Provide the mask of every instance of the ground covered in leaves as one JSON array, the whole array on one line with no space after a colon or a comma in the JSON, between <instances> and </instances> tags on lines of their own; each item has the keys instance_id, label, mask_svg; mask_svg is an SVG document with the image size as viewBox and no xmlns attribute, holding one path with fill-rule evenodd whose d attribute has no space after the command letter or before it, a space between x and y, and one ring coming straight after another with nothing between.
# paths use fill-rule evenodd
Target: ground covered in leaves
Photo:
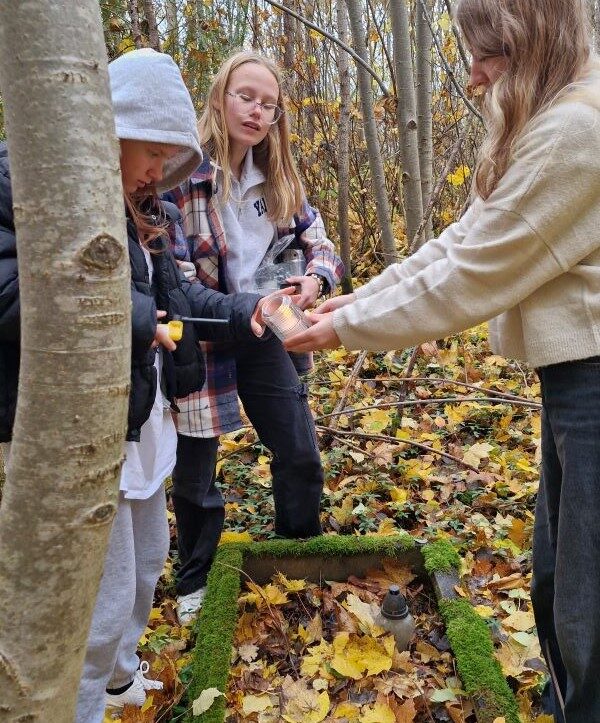
<instances>
[{"instance_id":1,"label":"ground covered in leaves","mask_svg":"<svg viewBox=\"0 0 600 723\"><path fill-rule=\"evenodd\" d=\"M539 714L539 693L546 676L537 642L529 594L533 511L537 489L540 434L538 381L534 374L516 363L490 354L483 325L446 341L424 345L413 352L362 355L339 350L320 354L310 380L310 401L317 421L326 477L321 517L325 534L388 535L404 530L419 540L446 538L456 545L462 558L460 594L469 599L489 626L502 668L517 696L523 721L546 723L552 719ZM368 717L370 708L385 701L398 721L468 721L468 715L445 643L437 611L425 607L421 630L406 662L409 673L433 660L437 677L422 672L415 677L420 688L408 690L389 681L389 671L373 686L360 688L367 697L354 701L349 693L345 701L361 710L357 720L386 722L387 718ZM175 549L157 592L156 607L140 649L152 665L152 674L165 680L165 693L152 692L145 709L123 711L122 722L179 721L192 703L184 696L190 668L189 650L194 630L177 626L174 611L172 569L177 560ZM251 427L223 438L219 475L227 503L227 536L248 535L257 540L273 537L273 515L268 452L257 444ZM244 699L256 693L248 682L254 682L252 646L260 647L260 632L244 631L235 650L229 703L233 720L274 720L256 713L244 715ZM335 595L324 588L298 594L293 606L297 618L299 604L310 621L296 625L294 635L314 635L318 626L310 600ZM298 677L290 667L281 677L286 686L299 686L324 701L324 683L307 686L300 664ZM367 592L372 584L352 581L347 584ZM338 721L333 707L321 720ZM373 589L365 600L353 589L352 594L369 606ZM325 645L334 645L335 634L324 635ZM353 625L364 628L366 622L354 619Z\"/></svg>"}]
</instances>

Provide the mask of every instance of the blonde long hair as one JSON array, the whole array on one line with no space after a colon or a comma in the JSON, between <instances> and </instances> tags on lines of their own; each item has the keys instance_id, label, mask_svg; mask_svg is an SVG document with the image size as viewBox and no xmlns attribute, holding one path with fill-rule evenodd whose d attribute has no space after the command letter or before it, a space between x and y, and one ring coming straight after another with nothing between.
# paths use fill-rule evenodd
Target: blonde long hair
<instances>
[{"instance_id":1,"label":"blonde long hair","mask_svg":"<svg viewBox=\"0 0 600 723\"><path fill-rule=\"evenodd\" d=\"M221 167L224 176L223 187L223 199L228 200L231 191L229 141L223 110L225 102L225 95L232 72L245 63L256 63L266 68L276 79L279 90L277 104L284 112L278 121L272 125L265 139L253 147L253 160L265 175L265 195L269 218L276 222L286 221L299 212L304 194L302 184L290 150L289 127L282 88L282 79L277 65L269 59L253 51L239 51L228 58L222 65L212 81L204 111L199 121L199 134L201 144L206 147L212 159Z\"/></svg>"},{"instance_id":2,"label":"blonde long hair","mask_svg":"<svg viewBox=\"0 0 600 723\"><path fill-rule=\"evenodd\" d=\"M485 94L483 109L487 127L487 135L481 147L475 175L475 192L485 200L492 192L509 166L515 142L529 122L539 113L561 97L568 87L580 79L590 58L590 33L585 0L459 0L456 17L469 48L481 56L504 56L508 58L508 68Z\"/></svg>"}]
</instances>

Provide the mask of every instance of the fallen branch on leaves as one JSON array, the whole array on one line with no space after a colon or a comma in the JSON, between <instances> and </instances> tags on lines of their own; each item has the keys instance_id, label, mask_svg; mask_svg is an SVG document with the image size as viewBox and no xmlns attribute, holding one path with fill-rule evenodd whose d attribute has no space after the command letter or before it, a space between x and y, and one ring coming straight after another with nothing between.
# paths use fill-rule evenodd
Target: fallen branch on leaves
<instances>
[{"instance_id":1,"label":"fallen branch on leaves","mask_svg":"<svg viewBox=\"0 0 600 723\"><path fill-rule=\"evenodd\" d=\"M459 458L447 452L435 449L425 444L408 439L400 439L387 435L372 434L355 432L336 429L321 425L317 425L317 431L327 434L332 434L343 436L359 437L359 438L389 442L393 444L414 446L427 452L453 461L461 466L479 474L479 470L475 467L465 462Z\"/></svg>"}]
</instances>

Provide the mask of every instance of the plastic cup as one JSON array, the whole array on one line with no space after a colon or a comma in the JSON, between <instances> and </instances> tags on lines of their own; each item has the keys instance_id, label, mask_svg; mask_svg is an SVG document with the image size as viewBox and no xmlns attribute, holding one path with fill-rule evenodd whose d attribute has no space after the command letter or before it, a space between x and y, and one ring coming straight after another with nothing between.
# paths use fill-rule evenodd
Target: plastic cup
<instances>
[{"instance_id":1,"label":"plastic cup","mask_svg":"<svg viewBox=\"0 0 600 723\"><path fill-rule=\"evenodd\" d=\"M276 335L282 341L311 327L308 320L301 309L292 303L289 296L283 295L276 295L266 301L262 308L262 316L265 323Z\"/></svg>"}]
</instances>

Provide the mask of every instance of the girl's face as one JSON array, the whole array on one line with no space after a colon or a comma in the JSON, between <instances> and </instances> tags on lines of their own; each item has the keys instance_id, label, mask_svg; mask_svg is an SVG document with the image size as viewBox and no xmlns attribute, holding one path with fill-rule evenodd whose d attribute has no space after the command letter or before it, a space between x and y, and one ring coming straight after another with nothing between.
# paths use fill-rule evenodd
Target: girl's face
<instances>
[{"instance_id":1,"label":"girl's face","mask_svg":"<svg viewBox=\"0 0 600 723\"><path fill-rule=\"evenodd\" d=\"M490 55L486 56L472 51L472 57L469 82L472 87L482 87L486 89L492 86L508 68L509 62L508 56L500 55Z\"/></svg>"},{"instance_id":2,"label":"girl's face","mask_svg":"<svg viewBox=\"0 0 600 723\"><path fill-rule=\"evenodd\" d=\"M169 144L123 139L120 142L121 153L120 162L123 186L126 193L134 193L142 190L147 186L153 186L162 179L165 162L175 156L180 150L179 146Z\"/></svg>"},{"instance_id":3,"label":"girl's face","mask_svg":"<svg viewBox=\"0 0 600 723\"><path fill-rule=\"evenodd\" d=\"M279 88L277 80L269 70L261 64L253 62L247 62L237 67L230 75L224 98L224 106L223 110L227 132L231 146L242 150L257 145L267 136L274 116L273 109L265 110L260 104L277 105L279 96Z\"/></svg>"}]
</instances>

